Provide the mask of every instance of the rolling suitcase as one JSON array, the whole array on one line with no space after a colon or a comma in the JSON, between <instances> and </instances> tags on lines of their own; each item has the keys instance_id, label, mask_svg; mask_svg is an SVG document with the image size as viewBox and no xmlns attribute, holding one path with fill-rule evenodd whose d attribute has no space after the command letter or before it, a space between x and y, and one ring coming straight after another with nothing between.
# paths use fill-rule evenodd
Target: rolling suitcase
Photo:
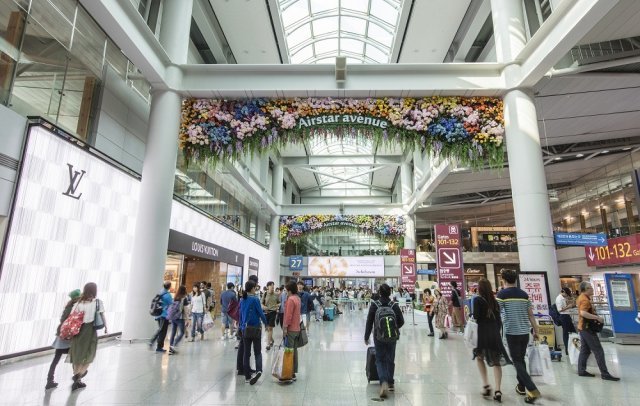
<instances>
[{"instance_id":1,"label":"rolling suitcase","mask_svg":"<svg viewBox=\"0 0 640 406\"><path fill-rule=\"evenodd\" d=\"M375 347L367 347L366 366L366 374L368 382L380 380L379 379L376 366L376 358Z\"/></svg>"},{"instance_id":2,"label":"rolling suitcase","mask_svg":"<svg viewBox=\"0 0 640 406\"><path fill-rule=\"evenodd\" d=\"M325 308L325 315L327 316L327 320L329 321L333 321L335 316L335 307L327 307L329 308Z\"/></svg>"}]
</instances>

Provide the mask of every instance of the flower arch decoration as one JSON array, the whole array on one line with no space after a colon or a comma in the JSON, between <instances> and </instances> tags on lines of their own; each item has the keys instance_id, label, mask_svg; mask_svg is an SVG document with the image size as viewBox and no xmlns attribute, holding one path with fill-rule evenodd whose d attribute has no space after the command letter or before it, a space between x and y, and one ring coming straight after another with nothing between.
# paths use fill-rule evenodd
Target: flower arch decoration
<instances>
[{"instance_id":1,"label":"flower arch decoration","mask_svg":"<svg viewBox=\"0 0 640 406\"><path fill-rule=\"evenodd\" d=\"M409 98L388 98L346 99L320 98L223 100L209 99L184 99L182 107L182 115L179 144L187 159L215 164L227 160L233 160L247 153L263 152L291 143L301 143L306 137L336 135L340 137L366 137L372 139L375 145L399 145L410 150L420 148L433 153L438 157L456 159L459 163L476 168L484 167L487 162L493 168L502 167L504 162L504 144L503 103L501 99L481 97L476 98L454 97L428 97L419 99Z\"/></svg>"},{"instance_id":2,"label":"flower arch decoration","mask_svg":"<svg viewBox=\"0 0 640 406\"><path fill-rule=\"evenodd\" d=\"M378 235L381 239L392 240L396 240L404 236L406 229L406 222L404 216L398 215L301 215L297 216L280 216L280 238L284 241L295 240L307 234L321 232L332 227L354 230L358 232Z\"/></svg>"}]
</instances>

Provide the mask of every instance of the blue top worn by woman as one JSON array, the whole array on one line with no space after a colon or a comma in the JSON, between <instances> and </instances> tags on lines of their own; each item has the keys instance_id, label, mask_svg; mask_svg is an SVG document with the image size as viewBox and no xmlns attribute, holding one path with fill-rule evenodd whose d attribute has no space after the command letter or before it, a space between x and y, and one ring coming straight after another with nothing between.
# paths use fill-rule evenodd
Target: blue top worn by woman
<instances>
[{"instance_id":1,"label":"blue top worn by woman","mask_svg":"<svg viewBox=\"0 0 640 406\"><path fill-rule=\"evenodd\" d=\"M241 331L244 331L245 326L259 326L262 319L263 324L267 325L267 320L265 315L262 309L259 298L254 295L248 295L246 299L242 299L240 302L240 314L239 327Z\"/></svg>"}]
</instances>

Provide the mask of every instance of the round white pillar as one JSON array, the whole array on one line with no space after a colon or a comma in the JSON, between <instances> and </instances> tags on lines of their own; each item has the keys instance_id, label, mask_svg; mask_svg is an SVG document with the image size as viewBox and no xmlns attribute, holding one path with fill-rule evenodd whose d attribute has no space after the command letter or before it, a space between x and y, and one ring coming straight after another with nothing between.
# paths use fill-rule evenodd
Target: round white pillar
<instances>
[{"instance_id":1,"label":"round white pillar","mask_svg":"<svg viewBox=\"0 0 640 406\"><path fill-rule=\"evenodd\" d=\"M159 37L159 41L174 64L183 64L187 62L189 45L189 38L193 8L193 0L164 0L162 6L163 7Z\"/></svg>"},{"instance_id":2,"label":"round white pillar","mask_svg":"<svg viewBox=\"0 0 640 406\"><path fill-rule=\"evenodd\" d=\"M406 224L406 230L404 238L404 248L409 249L416 249L416 237L415 222L414 215L408 214L405 216Z\"/></svg>"},{"instance_id":3,"label":"round white pillar","mask_svg":"<svg viewBox=\"0 0 640 406\"><path fill-rule=\"evenodd\" d=\"M139 204L133 249L132 263L127 284L126 308L122 338L128 340L147 338L152 335L154 328L154 319L146 311L152 298L162 287L167 250L177 154L180 119L181 98L178 93L171 91L153 91L148 135L145 153L140 190Z\"/></svg>"},{"instance_id":4,"label":"round white pillar","mask_svg":"<svg viewBox=\"0 0 640 406\"><path fill-rule=\"evenodd\" d=\"M272 195L275 201L276 205L282 205L283 192L284 172L284 168L281 162L278 162L274 164L272 184Z\"/></svg>"},{"instance_id":5,"label":"round white pillar","mask_svg":"<svg viewBox=\"0 0 640 406\"><path fill-rule=\"evenodd\" d=\"M521 272L546 272L551 296L549 300L553 300L560 290L560 283L550 209L535 106L533 97L521 90L512 90L507 93L504 99L505 109L505 123L509 169Z\"/></svg>"},{"instance_id":6,"label":"round white pillar","mask_svg":"<svg viewBox=\"0 0 640 406\"><path fill-rule=\"evenodd\" d=\"M279 232L280 220L280 216L275 215L271 217L270 237L269 246L269 250L271 269L268 273L273 276L271 280L275 281L277 285L279 285L280 277L280 262L281 250L280 248L281 244Z\"/></svg>"}]
</instances>

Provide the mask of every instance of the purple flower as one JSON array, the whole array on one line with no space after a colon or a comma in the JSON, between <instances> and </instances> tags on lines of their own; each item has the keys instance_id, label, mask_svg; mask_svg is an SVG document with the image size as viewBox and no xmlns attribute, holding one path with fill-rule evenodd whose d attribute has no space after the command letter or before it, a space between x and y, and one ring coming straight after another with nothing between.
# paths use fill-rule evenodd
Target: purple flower
<instances>
[{"instance_id":1,"label":"purple flower","mask_svg":"<svg viewBox=\"0 0 640 406\"><path fill-rule=\"evenodd\" d=\"M261 140L261 145L262 147L266 147L267 145L267 141L265 137L263 136Z\"/></svg>"}]
</instances>

